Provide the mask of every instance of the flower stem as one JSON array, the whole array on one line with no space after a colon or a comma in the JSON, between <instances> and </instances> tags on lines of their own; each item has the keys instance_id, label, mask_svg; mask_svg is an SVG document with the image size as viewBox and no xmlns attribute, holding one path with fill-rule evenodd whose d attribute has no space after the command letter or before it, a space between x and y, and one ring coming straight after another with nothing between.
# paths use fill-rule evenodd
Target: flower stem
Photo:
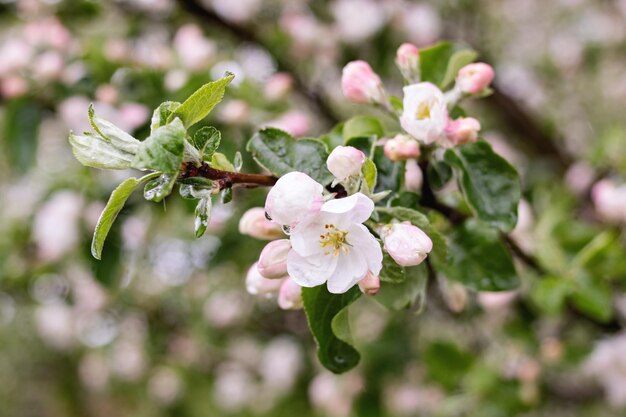
<instances>
[{"instance_id":1,"label":"flower stem","mask_svg":"<svg viewBox=\"0 0 626 417\"><path fill-rule=\"evenodd\" d=\"M206 162L202 162L201 166L197 166L192 163L187 162L182 165L179 176L180 179L196 177L201 177L209 179L215 182L220 190L227 188L231 188L236 185L248 188L253 188L261 186L273 186L279 178L272 175L243 173L221 170L210 167Z\"/></svg>"}]
</instances>

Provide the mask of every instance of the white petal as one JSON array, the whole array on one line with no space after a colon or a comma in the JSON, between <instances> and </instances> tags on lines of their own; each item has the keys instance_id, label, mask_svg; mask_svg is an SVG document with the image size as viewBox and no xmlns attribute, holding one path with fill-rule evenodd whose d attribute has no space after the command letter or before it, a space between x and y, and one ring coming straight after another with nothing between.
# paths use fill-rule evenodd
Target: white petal
<instances>
[{"instance_id":1,"label":"white petal","mask_svg":"<svg viewBox=\"0 0 626 417\"><path fill-rule=\"evenodd\" d=\"M350 228L346 237L348 242L353 246L355 251L358 251L363 254L367 262L369 270L375 275L379 275L382 265L383 254L379 243L366 227L360 224L353 224Z\"/></svg>"},{"instance_id":2,"label":"white petal","mask_svg":"<svg viewBox=\"0 0 626 417\"><path fill-rule=\"evenodd\" d=\"M339 256L335 271L328 280L327 285L329 292L337 294L345 293L348 290L364 277L368 271L367 261L362 253L352 248L349 253L343 253Z\"/></svg>"},{"instance_id":3,"label":"white petal","mask_svg":"<svg viewBox=\"0 0 626 417\"><path fill-rule=\"evenodd\" d=\"M323 248L320 244L320 235L324 234L324 226L316 221L309 224L301 225L293 230L290 236L292 247L296 252L302 256L307 256L322 252Z\"/></svg>"},{"instance_id":4,"label":"white petal","mask_svg":"<svg viewBox=\"0 0 626 417\"><path fill-rule=\"evenodd\" d=\"M357 193L353 195L345 198L331 200L323 204L321 211L323 216L326 214L333 218L332 222L338 226L347 228L352 223L362 223L370 217L374 209L374 204L372 200L361 193Z\"/></svg>"},{"instance_id":5,"label":"white petal","mask_svg":"<svg viewBox=\"0 0 626 417\"><path fill-rule=\"evenodd\" d=\"M305 287L313 287L324 283L332 275L336 268L337 264L337 257L320 254L306 257L301 256L294 250L289 252L287 260L287 268L289 276L299 285Z\"/></svg>"}]
</instances>

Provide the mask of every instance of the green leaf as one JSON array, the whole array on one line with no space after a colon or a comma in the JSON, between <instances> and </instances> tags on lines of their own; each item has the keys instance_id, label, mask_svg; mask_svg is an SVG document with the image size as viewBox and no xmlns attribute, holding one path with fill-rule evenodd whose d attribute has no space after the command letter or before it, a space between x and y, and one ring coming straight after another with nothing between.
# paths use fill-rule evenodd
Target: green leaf
<instances>
[{"instance_id":1,"label":"green leaf","mask_svg":"<svg viewBox=\"0 0 626 417\"><path fill-rule=\"evenodd\" d=\"M356 116L346 121L343 127L343 134L344 142L354 137L364 137L375 136L378 138L384 137L384 128L378 119L372 116L362 116Z\"/></svg>"},{"instance_id":2,"label":"green leaf","mask_svg":"<svg viewBox=\"0 0 626 417\"><path fill-rule=\"evenodd\" d=\"M333 333L333 321L338 314L356 300L362 294L356 285L344 294L330 294L324 284L313 288L302 288L302 295L304 308L309 326L318 346L318 357L323 366L335 373L344 373L357 365L360 359L360 355L356 349ZM342 337L346 337L345 321L342 326L340 322L334 325L340 332Z\"/></svg>"},{"instance_id":3,"label":"green leaf","mask_svg":"<svg viewBox=\"0 0 626 417\"><path fill-rule=\"evenodd\" d=\"M215 152L212 157L210 162L210 166L216 169L227 171L235 172L236 170L234 166L230 161L223 153Z\"/></svg>"},{"instance_id":4,"label":"green leaf","mask_svg":"<svg viewBox=\"0 0 626 417\"><path fill-rule=\"evenodd\" d=\"M374 191L376 185L377 173L376 165L368 157L362 167L362 172L363 178L370 192Z\"/></svg>"},{"instance_id":5,"label":"green leaf","mask_svg":"<svg viewBox=\"0 0 626 417\"><path fill-rule=\"evenodd\" d=\"M515 269L511 255L502 242L498 231L474 219L469 219L460 225L456 226L450 235L449 244L449 250L450 254L448 263L437 260L437 265L449 278L460 282L472 289L480 291L504 291L519 287L519 279Z\"/></svg>"},{"instance_id":6,"label":"green leaf","mask_svg":"<svg viewBox=\"0 0 626 417\"><path fill-rule=\"evenodd\" d=\"M428 81L436 84L439 88L444 89L454 81L459 69L475 60L478 54L475 51L449 42L441 42L431 47L420 50L420 61L421 77L422 81Z\"/></svg>"},{"instance_id":7,"label":"green leaf","mask_svg":"<svg viewBox=\"0 0 626 417\"><path fill-rule=\"evenodd\" d=\"M91 104L88 109L88 113L90 122L95 131L99 134L102 139L109 143L115 148L121 151L134 155L137 151L141 142L112 123L96 116L93 104Z\"/></svg>"},{"instance_id":8,"label":"green leaf","mask_svg":"<svg viewBox=\"0 0 626 417\"><path fill-rule=\"evenodd\" d=\"M459 70L465 66L473 62L478 57L478 53L471 49L463 49L457 51L453 53L448 62L446 71L442 81L439 86L442 89L444 89L454 82Z\"/></svg>"},{"instance_id":9,"label":"green leaf","mask_svg":"<svg viewBox=\"0 0 626 417\"><path fill-rule=\"evenodd\" d=\"M144 198L149 201L158 202L162 201L166 197L170 195L175 184L176 183L177 175L167 174L162 174L157 178L148 182L144 188Z\"/></svg>"},{"instance_id":10,"label":"green leaf","mask_svg":"<svg viewBox=\"0 0 626 417\"><path fill-rule=\"evenodd\" d=\"M459 181L461 189L469 206L477 217L497 227L506 232L512 230L517 222L517 209L521 194L519 177L517 171L505 160L494 152L489 144L483 141L465 144L455 148L447 150L444 156L445 161L456 169L460 177Z\"/></svg>"},{"instance_id":11,"label":"green leaf","mask_svg":"<svg viewBox=\"0 0 626 417\"><path fill-rule=\"evenodd\" d=\"M221 191L220 198L220 200L222 204L227 204L232 201L233 195L232 188L226 188Z\"/></svg>"},{"instance_id":12,"label":"green leaf","mask_svg":"<svg viewBox=\"0 0 626 417\"><path fill-rule=\"evenodd\" d=\"M167 121L172 113L182 104L178 102L167 101L158 106L158 108L154 110L153 115L151 119L151 124L150 126L151 130L151 134L158 128L167 124Z\"/></svg>"},{"instance_id":13,"label":"green leaf","mask_svg":"<svg viewBox=\"0 0 626 417\"><path fill-rule=\"evenodd\" d=\"M5 161L18 172L23 173L27 171L35 160L37 152L38 142L38 134L42 116L42 111L37 103L27 98L7 100L1 104L4 111L0 113L0 125L2 129L0 136L3 146L2 152L5 156L3 162Z\"/></svg>"},{"instance_id":14,"label":"green leaf","mask_svg":"<svg viewBox=\"0 0 626 417\"><path fill-rule=\"evenodd\" d=\"M333 177L326 167L326 160L328 156L328 152L324 143L316 139L305 138L297 140L285 132L274 128L266 128L254 135L247 145L247 149L259 165L278 176L294 171L304 172L315 180L324 185L332 181Z\"/></svg>"},{"instance_id":15,"label":"green leaf","mask_svg":"<svg viewBox=\"0 0 626 417\"><path fill-rule=\"evenodd\" d=\"M390 282L386 281L382 282L378 294L373 298L379 303L389 309L395 311L405 309L415 305L420 312L425 302L425 294L428 277L427 269L425 263L418 266L404 268L405 280L400 282Z\"/></svg>"},{"instance_id":16,"label":"green leaf","mask_svg":"<svg viewBox=\"0 0 626 417\"><path fill-rule=\"evenodd\" d=\"M201 237L205 232L207 228L210 218L212 206L210 196L200 199L195 209L195 213L194 228L196 238Z\"/></svg>"},{"instance_id":17,"label":"green leaf","mask_svg":"<svg viewBox=\"0 0 626 417\"><path fill-rule=\"evenodd\" d=\"M327 146L328 150L332 150L336 147L344 144L343 133L344 122L342 122L333 127L333 129L328 133L319 137L320 140Z\"/></svg>"},{"instance_id":18,"label":"green leaf","mask_svg":"<svg viewBox=\"0 0 626 417\"><path fill-rule=\"evenodd\" d=\"M222 101L226 87L234 78L234 74L229 74L218 80L206 84L195 92L177 108L168 118L168 123L177 117L181 119L185 127L189 127L206 117L217 104Z\"/></svg>"},{"instance_id":19,"label":"green leaf","mask_svg":"<svg viewBox=\"0 0 626 417\"><path fill-rule=\"evenodd\" d=\"M377 168L377 183L375 191L379 192L387 190L398 191L403 181L404 175L404 164L399 162L394 162L388 159L384 154L383 146L374 146L374 154L372 159Z\"/></svg>"},{"instance_id":20,"label":"green leaf","mask_svg":"<svg viewBox=\"0 0 626 417\"><path fill-rule=\"evenodd\" d=\"M605 322L611 319L613 312L613 302L612 291L606 281L598 278L593 278L585 274L582 274L576 277L576 284L570 299L577 309L601 322Z\"/></svg>"},{"instance_id":21,"label":"green leaf","mask_svg":"<svg viewBox=\"0 0 626 417\"><path fill-rule=\"evenodd\" d=\"M373 146L376 140L376 136L356 136L358 137L353 137L349 139L345 142L345 146L350 146L355 148L361 151L368 157L372 157Z\"/></svg>"},{"instance_id":22,"label":"green leaf","mask_svg":"<svg viewBox=\"0 0 626 417\"><path fill-rule=\"evenodd\" d=\"M131 165L134 168L142 170L148 169L158 171L165 173L174 173L179 170L183 160L184 144L186 131L180 119L176 118L170 123L164 126L159 127L144 141L140 145Z\"/></svg>"},{"instance_id":23,"label":"green leaf","mask_svg":"<svg viewBox=\"0 0 626 417\"><path fill-rule=\"evenodd\" d=\"M111 144L98 136L92 135L75 135L70 131L69 142L72 147L72 151L76 159L82 164L89 167L105 169L126 169L130 168L134 155L123 151L116 148Z\"/></svg>"},{"instance_id":24,"label":"green leaf","mask_svg":"<svg viewBox=\"0 0 626 417\"><path fill-rule=\"evenodd\" d=\"M445 186L450 180L452 176L452 171L449 165L443 161L439 161L432 159L427 168L427 176L429 183L433 189L439 190Z\"/></svg>"},{"instance_id":25,"label":"green leaf","mask_svg":"<svg viewBox=\"0 0 626 417\"><path fill-rule=\"evenodd\" d=\"M441 340L442 341L436 341L429 345L423 354L422 361L426 367L427 371L429 377L447 389L452 390L457 387L469 370L474 360L472 353L460 349L455 343Z\"/></svg>"},{"instance_id":26,"label":"green leaf","mask_svg":"<svg viewBox=\"0 0 626 417\"><path fill-rule=\"evenodd\" d=\"M545 314L552 315L559 315L562 311L565 305L565 301L573 289L571 281L566 279L552 276L547 276L541 278L533 287L531 291L531 298L534 304L538 306Z\"/></svg>"},{"instance_id":27,"label":"green leaf","mask_svg":"<svg viewBox=\"0 0 626 417\"><path fill-rule=\"evenodd\" d=\"M429 236L433 243L433 252L440 260L445 261L448 256L448 245L444 236L435 229L425 215L416 210L406 207L397 206L393 207L377 207L376 210L402 222L407 221L416 226Z\"/></svg>"},{"instance_id":28,"label":"green leaf","mask_svg":"<svg viewBox=\"0 0 626 417\"><path fill-rule=\"evenodd\" d=\"M397 283L403 283L406 279L405 268L397 264L386 251L385 253L384 251L383 256L382 268L379 277L380 281L384 282Z\"/></svg>"},{"instance_id":29,"label":"green leaf","mask_svg":"<svg viewBox=\"0 0 626 417\"><path fill-rule=\"evenodd\" d=\"M210 161L220 144L221 140L221 132L212 126L204 127L198 130L194 135L192 143L200 152L202 160Z\"/></svg>"},{"instance_id":30,"label":"green leaf","mask_svg":"<svg viewBox=\"0 0 626 417\"><path fill-rule=\"evenodd\" d=\"M403 112L403 100L400 98L396 96L390 96L389 99L391 105L394 111L398 114L402 114Z\"/></svg>"},{"instance_id":31,"label":"green leaf","mask_svg":"<svg viewBox=\"0 0 626 417\"><path fill-rule=\"evenodd\" d=\"M98 220L94 233L91 246L91 252L94 258L101 259L101 255L104 243L113 223L129 197L132 193L142 182L151 180L159 175L159 173L151 173L139 179L135 178L128 178L117 187L112 193L105 207Z\"/></svg>"}]
</instances>

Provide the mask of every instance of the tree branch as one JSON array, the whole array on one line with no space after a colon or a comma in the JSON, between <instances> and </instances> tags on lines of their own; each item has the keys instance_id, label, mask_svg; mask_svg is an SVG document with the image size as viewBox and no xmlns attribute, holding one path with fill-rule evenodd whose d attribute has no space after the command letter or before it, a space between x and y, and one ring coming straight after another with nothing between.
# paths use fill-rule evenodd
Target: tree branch
<instances>
[{"instance_id":1,"label":"tree branch","mask_svg":"<svg viewBox=\"0 0 626 417\"><path fill-rule=\"evenodd\" d=\"M178 0L178 3L187 11L203 21L210 26L218 27L239 40L253 44L268 51L276 61L278 70L289 73L292 77L294 82L294 87L311 105L322 118L330 125L335 125L341 120L337 115L328 101L314 89L309 88L304 79L300 76L291 63L269 48L264 40L255 31L251 30L244 26L230 22L224 19L211 10L204 7L201 3L196 0Z\"/></svg>"},{"instance_id":2,"label":"tree branch","mask_svg":"<svg viewBox=\"0 0 626 417\"><path fill-rule=\"evenodd\" d=\"M199 167L191 163L184 163L179 174L180 179L196 177L201 177L209 179L216 182L220 190L238 185L247 188L252 188L262 186L271 186L275 184L278 178L272 175L243 173L220 170L210 167L207 163L203 162Z\"/></svg>"}]
</instances>

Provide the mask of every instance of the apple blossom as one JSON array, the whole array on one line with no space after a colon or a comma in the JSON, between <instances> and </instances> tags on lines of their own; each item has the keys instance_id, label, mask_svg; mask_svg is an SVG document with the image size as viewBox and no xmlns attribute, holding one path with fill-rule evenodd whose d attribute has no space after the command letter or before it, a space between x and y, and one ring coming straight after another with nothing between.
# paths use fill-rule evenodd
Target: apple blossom
<instances>
[{"instance_id":1,"label":"apple blossom","mask_svg":"<svg viewBox=\"0 0 626 417\"><path fill-rule=\"evenodd\" d=\"M356 103L382 103L386 100L384 91L380 77L375 73L367 62L360 60L349 62L343 69L341 83L344 96L349 100Z\"/></svg>"},{"instance_id":2,"label":"apple blossom","mask_svg":"<svg viewBox=\"0 0 626 417\"><path fill-rule=\"evenodd\" d=\"M285 236L284 235L279 225L268 220L265 216L265 210L259 206L248 210L241 217L239 224L239 229L240 233L264 240L271 240Z\"/></svg>"},{"instance_id":3,"label":"apple blossom","mask_svg":"<svg viewBox=\"0 0 626 417\"><path fill-rule=\"evenodd\" d=\"M488 88L494 77L494 70L490 65L483 63L474 63L465 66L459 70L456 80L456 84L461 91L466 94L479 94Z\"/></svg>"},{"instance_id":4,"label":"apple blossom","mask_svg":"<svg viewBox=\"0 0 626 417\"><path fill-rule=\"evenodd\" d=\"M283 280L264 278L259 272L258 267L258 263L254 263L249 269L246 275L246 289L249 294L254 295L272 296L278 292L282 284Z\"/></svg>"},{"instance_id":5,"label":"apple blossom","mask_svg":"<svg viewBox=\"0 0 626 417\"><path fill-rule=\"evenodd\" d=\"M383 226L380 234L384 244L384 248L397 263L402 266L411 266L418 265L423 262L432 249L433 244L430 238L419 228L408 222L394 223Z\"/></svg>"},{"instance_id":6,"label":"apple blossom","mask_svg":"<svg viewBox=\"0 0 626 417\"><path fill-rule=\"evenodd\" d=\"M458 145L475 142L478 137L478 133L481 128L479 121L471 117L462 117L455 120L450 120L445 129L446 138L454 145Z\"/></svg>"},{"instance_id":7,"label":"apple blossom","mask_svg":"<svg viewBox=\"0 0 626 417\"><path fill-rule=\"evenodd\" d=\"M448 122L448 113L446 101L442 92L432 83L424 82L404 87L403 113L400 118L400 122L403 129L422 143L427 144L433 143L441 139L444 135L445 128Z\"/></svg>"},{"instance_id":8,"label":"apple blossom","mask_svg":"<svg viewBox=\"0 0 626 417\"><path fill-rule=\"evenodd\" d=\"M338 180L342 181L352 177L360 176L362 166L365 162L366 158L363 152L351 146L337 146L330 154L327 160L327 166L329 170Z\"/></svg>"},{"instance_id":9,"label":"apple blossom","mask_svg":"<svg viewBox=\"0 0 626 417\"><path fill-rule=\"evenodd\" d=\"M595 184L591 191L591 197L597 213L604 221L615 223L622 223L626 222L626 185L618 185L609 179L603 179Z\"/></svg>"},{"instance_id":10,"label":"apple blossom","mask_svg":"<svg viewBox=\"0 0 626 417\"><path fill-rule=\"evenodd\" d=\"M393 161L401 161L416 158L420 155L420 150L419 143L413 138L408 135L398 134L393 138L386 141L384 145L384 153L387 158Z\"/></svg>"},{"instance_id":11,"label":"apple blossom","mask_svg":"<svg viewBox=\"0 0 626 417\"><path fill-rule=\"evenodd\" d=\"M409 191L418 193L421 192L422 187L423 183L423 173L416 160L407 160L405 168L405 175L404 177L405 181L404 185L406 190Z\"/></svg>"},{"instance_id":12,"label":"apple blossom","mask_svg":"<svg viewBox=\"0 0 626 417\"><path fill-rule=\"evenodd\" d=\"M379 244L366 227L361 224L369 218L374 209L374 202L360 192L351 196L326 202L316 216L306 224L295 229L290 236L292 248L288 255L287 268L290 277L298 284L304 287L313 287L327 282L328 290L332 293L344 293L367 275L368 271L378 275L382 267L382 252Z\"/></svg>"},{"instance_id":13,"label":"apple blossom","mask_svg":"<svg viewBox=\"0 0 626 417\"><path fill-rule=\"evenodd\" d=\"M265 211L270 218L275 222L279 224L293 229L301 223L305 223L317 214L321 209L323 202L323 193L324 187L302 172L295 171L284 175L279 179L269 192L266 199Z\"/></svg>"},{"instance_id":14,"label":"apple blossom","mask_svg":"<svg viewBox=\"0 0 626 417\"><path fill-rule=\"evenodd\" d=\"M291 242L287 239L280 239L268 243L261 252L257 266L260 274L266 278L272 279L283 278L287 275L287 255L291 248Z\"/></svg>"},{"instance_id":15,"label":"apple blossom","mask_svg":"<svg viewBox=\"0 0 626 417\"><path fill-rule=\"evenodd\" d=\"M363 293L367 295L373 296L377 294L380 288L380 281L379 277L369 272L362 280L358 282L358 286Z\"/></svg>"},{"instance_id":16,"label":"apple blossom","mask_svg":"<svg viewBox=\"0 0 626 417\"><path fill-rule=\"evenodd\" d=\"M282 283L279 290L277 302L279 307L284 310L294 310L301 309L303 305L301 290L302 287L299 285L292 279L288 277Z\"/></svg>"},{"instance_id":17,"label":"apple blossom","mask_svg":"<svg viewBox=\"0 0 626 417\"><path fill-rule=\"evenodd\" d=\"M410 43L404 43L398 48L395 61L397 66L404 77L406 79L413 82L419 81L420 75L420 70L419 49L414 45Z\"/></svg>"}]
</instances>

